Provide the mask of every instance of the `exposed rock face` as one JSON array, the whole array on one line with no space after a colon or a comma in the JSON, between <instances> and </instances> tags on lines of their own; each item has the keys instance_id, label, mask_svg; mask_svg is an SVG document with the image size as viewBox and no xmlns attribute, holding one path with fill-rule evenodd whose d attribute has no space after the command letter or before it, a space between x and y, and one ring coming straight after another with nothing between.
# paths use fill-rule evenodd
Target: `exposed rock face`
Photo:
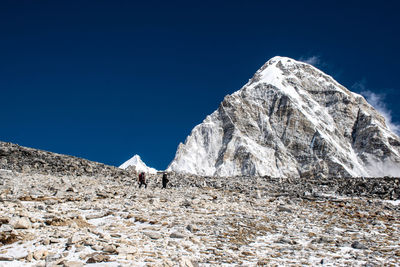
<instances>
[{"instance_id":1,"label":"exposed rock face","mask_svg":"<svg viewBox=\"0 0 400 267\"><path fill-rule=\"evenodd\" d=\"M99 175L117 177L129 176L128 172L118 168L95 162L75 157L24 147L12 143L0 142L0 169L4 169L18 172L50 174L57 175L68 175L77 176L81 175L92 176Z\"/></svg>"},{"instance_id":2,"label":"exposed rock face","mask_svg":"<svg viewBox=\"0 0 400 267\"><path fill-rule=\"evenodd\" d=\"M183 173L224 176L246 175L257 176L269 175L275 177L352 176L381 176L385 175L400 176L400 139L388 129L382 116L360 95L351 92L338 83L334 79L308 64L282 57L274 57L266 63L242 89L225 97L218 109L192 130L185 143L179 145L175 158L167 170Z\"/></svg>"}]
</instances>

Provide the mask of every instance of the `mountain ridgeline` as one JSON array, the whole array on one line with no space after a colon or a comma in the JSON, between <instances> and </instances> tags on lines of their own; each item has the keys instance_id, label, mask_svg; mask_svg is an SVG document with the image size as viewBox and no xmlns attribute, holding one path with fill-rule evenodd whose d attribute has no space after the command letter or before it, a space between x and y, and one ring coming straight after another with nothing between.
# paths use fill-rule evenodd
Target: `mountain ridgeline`
<instances>
[{"instance_id":1,"label":"mountain ridgeline","mask_svg":"<svg viewBox=\"0 0 400 267\"><path fill-rule=\"evenodd\" d=\"M80 158L31 148L20 146L19 145L0 141L0 169L18 172L19 173L33 173L55 175L66 176L64 175L79 176L105 176L117 178L129 177L130 173L122 169L96 162Z\"/></svg>"},{"instance_id":2,"label":"mountain ridgeline","mask_svg":"<svg viewBox=\"0 0 400 267\"><path fill-rule=\"evenodd\" d=\"M400 139L387 126L384 119L361 95L351 92L328 75L308 64L284 57L274 57L264 64L249 81L238 91L225 97L217 110L210 115L200 124L195 127L184 143L179 145L175 158L169 165L168 170L176 172L210 176L234 176L238 175L284 177L330 177L334 176L349 177L400 176Z\"/></svg>"}]
</instances>

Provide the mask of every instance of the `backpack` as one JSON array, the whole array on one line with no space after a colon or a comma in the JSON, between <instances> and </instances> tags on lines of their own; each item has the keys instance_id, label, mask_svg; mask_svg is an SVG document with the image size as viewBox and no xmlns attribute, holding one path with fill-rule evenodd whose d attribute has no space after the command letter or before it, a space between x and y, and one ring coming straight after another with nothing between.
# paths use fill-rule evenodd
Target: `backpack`
<instances>
[{"instance_id":1,"label":"backpack","mask_svg":"<svg viewBox=\"0 0 400 267\"><path fill-rule=\"evenodd\" d=\"M145 180L144 173L140 173L139 176L139 182L144 182Z\"/></svg>"}]
</instances>

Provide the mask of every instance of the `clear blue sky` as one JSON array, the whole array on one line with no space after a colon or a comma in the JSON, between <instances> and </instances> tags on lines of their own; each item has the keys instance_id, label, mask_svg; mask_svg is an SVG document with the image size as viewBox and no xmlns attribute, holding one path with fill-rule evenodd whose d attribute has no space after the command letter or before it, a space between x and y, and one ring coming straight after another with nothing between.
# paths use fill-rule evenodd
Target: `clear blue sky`
<instances>
[{"instance_id":1,"label":"clear blue sky","mask_svg":"<svg viewBox=\"0 0 400 267\"><path fill-rule=\"evenodd\" d=\"M27 146L80 157L117 166L138 153L148 165L163 170L173 158L179 142L183 142L193 127L214 111L225 96L241 88L262 64L275 55L291 57L295 59L317 57L319 67L350 89L371 91L384 97L386 108L391 111L394 123L400 122L399 62L400 56L399 4L394 1L173 1L88 1L32 1L0 0L0 140Z\"/></svg>"}]
</instances>

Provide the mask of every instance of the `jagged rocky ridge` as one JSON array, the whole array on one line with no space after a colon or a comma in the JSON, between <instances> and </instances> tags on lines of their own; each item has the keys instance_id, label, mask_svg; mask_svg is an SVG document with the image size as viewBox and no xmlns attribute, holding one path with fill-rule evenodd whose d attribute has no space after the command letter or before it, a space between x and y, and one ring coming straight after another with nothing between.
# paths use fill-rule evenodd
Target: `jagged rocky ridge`
<instances>
[{"instance_id":1,"label":"jagged rocky ridge","mask_svg":"<svg viewBox=\"0 0 400 267\"><path fill-rule=\"evenodd\" d=\"M333 79L311 65L283 57L274 57L265 64L244 87L231 95L226 96L218 109L193 129L184 144L180 144L175 157L167 170L184 173L213 176L226 176L245 175L258 176L269 175L275 177L326 177L339 176L346 177L369 176L400 176L400 138L389 130L384 119L363 97L348 90Z\"/></svg>"},{"instance_id":2,"label":"jagged rocky ridge","mask_svg":"<svg viewBox=\"0 0 400 267\"><path fill-rule=\"evenodd\" d=\"M31 148L25 147L10 143L0 141L0 169L10 170L15 172L26 173L36 173L56 175L87 176L93 176L98 175L116 177L121 177L130 176L129 172L118 168L76 157L59 154Z\"/></svg>"}]
</instances>

